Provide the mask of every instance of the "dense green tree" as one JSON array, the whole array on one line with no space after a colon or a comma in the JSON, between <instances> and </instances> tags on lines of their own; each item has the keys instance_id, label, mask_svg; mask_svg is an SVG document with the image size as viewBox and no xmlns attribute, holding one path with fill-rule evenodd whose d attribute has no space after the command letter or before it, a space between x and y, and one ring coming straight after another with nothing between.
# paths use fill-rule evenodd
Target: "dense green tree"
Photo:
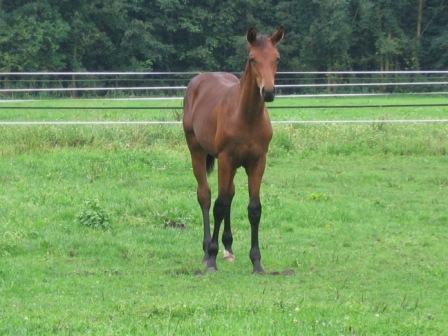
<instances>
[{"instance_id":1,"label":"dense green tree","mask_svg":"<svg viewBox=\"0 0 448 336\"><path fill-rule=\"evenodd\" d=\"M425 0L424 14L422 22L421 35L421 46L422 67L429 69L448 69L448 1L430 0Z\"/></svg>"},{"instance_id":2,"label":"dense green tree","mask_svg":"<svg viewBox=\"0 0 448 336\"><path fill-rule=\"evenodd\" d=\"M349 0L316 0L310 2L309 14L314 13L313 19L309 26L308 31L306 31L301 48L301 54L303 58L303 63L307 68L315 70L342 70L350 67L350 58L348 52L350 47L350 43L352 31L348 21L349 5Z\"/></svg>"},{"instance_id":3,"label":"dense green tree","mask_svg":"<svg viewBox=\"0 0 448 336\"><path fill-rule=\"evenodd\" d=\"M0 0L0 71L62 70L216 70L241 71L246 57L244 33L253 25L268 35L280 24L285 26L287 32L284 43L279 45L282 55L280 70L403 69L440 69L448 67L448 0L232 0L215 1L205 0Z\"/></svg>"},{"instance_id":4,"label":"dense green tree","mask_svg":"<svg viewBox=\"0 0 448 336\"><path fill-rule=\"evenodd\" d=\"M63 68L67 60L67 56L60 47L67 37L70 27L62 18L59 12L46 1L39 1L37 2L26 2L21 6L17 6L17 8L6 2L2 3L3 8L9 8L10 12L0 11L0 68L4 71L17 71L37 69L44 70L58 69Z\"/></svg>"}]
</instances>

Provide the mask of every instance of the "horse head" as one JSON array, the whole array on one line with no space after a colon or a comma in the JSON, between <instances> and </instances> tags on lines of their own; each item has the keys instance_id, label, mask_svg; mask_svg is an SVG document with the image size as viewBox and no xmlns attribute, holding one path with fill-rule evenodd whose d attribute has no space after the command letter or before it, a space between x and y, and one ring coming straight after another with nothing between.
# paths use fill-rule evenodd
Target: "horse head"
<instances>
[{"instance_id":1,"label":"horse head","mask_svg":"<svg viewBox=\"0 0 448 336\"><path fill-rule=\"evenodd\" d=\"M265 102L270 102L274 100L275 94L275 75L277 70L277 66L280 59L280 55L277 49L276 45L284 36L284 27L280 27L269 37L258 35L255 28L250 28L247 33L248 48L249 54L248 58L249 66L255 77L260 93L260 94Z\"/></svg>"}]
</instances>

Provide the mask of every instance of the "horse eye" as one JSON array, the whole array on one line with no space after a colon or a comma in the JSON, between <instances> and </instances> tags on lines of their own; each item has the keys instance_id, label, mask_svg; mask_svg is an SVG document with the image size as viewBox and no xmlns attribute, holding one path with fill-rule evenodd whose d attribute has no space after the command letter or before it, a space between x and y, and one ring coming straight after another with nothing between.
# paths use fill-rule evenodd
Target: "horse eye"
<instances>
[{"instance_id":1,"label":"horse eye","mask_svg":"<svg viewBox=\"0 0 448 336\"><path fill-rule=\"evenodd\" d=\"M256 64L256 60L254 58L250 58L249 61L252 65Z\"/></svg>"}]
</instances>

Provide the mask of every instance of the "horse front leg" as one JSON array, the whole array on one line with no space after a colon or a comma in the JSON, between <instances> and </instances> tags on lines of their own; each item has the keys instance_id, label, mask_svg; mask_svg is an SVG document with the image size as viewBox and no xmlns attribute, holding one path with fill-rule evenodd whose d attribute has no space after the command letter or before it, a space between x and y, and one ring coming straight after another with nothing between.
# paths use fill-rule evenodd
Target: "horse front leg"
<instances>
[{"instance_id":1,"label":"horse front leg","mask_svg":"<svg viewBox=\"0 0 448 336\"><path fill-rule=\"evenodd\" d=\"M263 274L264 272L261 262L261 255L259 247L259 226L262 210L260 199L260 188L266 162L266 157L264 156L247 166L246 170L248 177L249 197L248 216L251 227L251 247L249 255L253 265L253 273Z\"/></svg>"},{"instance_id":2,"label":"horse front leg","mask_svg":"<svg viewBox=\"0 0 448 336\"><path fill-rule=\"evenodd\" d=\"M236 169L232 164L230 158L224 155L220 155L218 158L218 197L215 202L213 210L214 222L213 234L207 250L208 254L207 267L208 271L217 271L216 258L219 247L218 241L220 226L224 218L230 218L230 206L234 191L233 188L233 179L235 175Z\"/></svg>"}]
</instances>

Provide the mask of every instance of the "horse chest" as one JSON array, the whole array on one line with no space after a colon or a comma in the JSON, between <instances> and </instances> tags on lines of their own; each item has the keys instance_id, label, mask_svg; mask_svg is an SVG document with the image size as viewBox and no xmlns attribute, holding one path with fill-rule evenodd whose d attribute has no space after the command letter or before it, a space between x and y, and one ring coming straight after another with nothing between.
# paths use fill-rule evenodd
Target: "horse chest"
<instances>
[{"instance_id":1,"label":"horse chest","mask_svg":"<svg viewBox=\"0 0 448 336\"><path fill-rule=\"evenodd\" d=\"M224 152L231 153L230 157L231 156L236 164L242 165L249 160L253 160L265 155L268 149L270 138L269 134L265 134L259 131L254 131L252 132L239 133L237 134L227 133L223 140L224 140L221 147L223 153Z\"/></svg>"}]
</instances>

